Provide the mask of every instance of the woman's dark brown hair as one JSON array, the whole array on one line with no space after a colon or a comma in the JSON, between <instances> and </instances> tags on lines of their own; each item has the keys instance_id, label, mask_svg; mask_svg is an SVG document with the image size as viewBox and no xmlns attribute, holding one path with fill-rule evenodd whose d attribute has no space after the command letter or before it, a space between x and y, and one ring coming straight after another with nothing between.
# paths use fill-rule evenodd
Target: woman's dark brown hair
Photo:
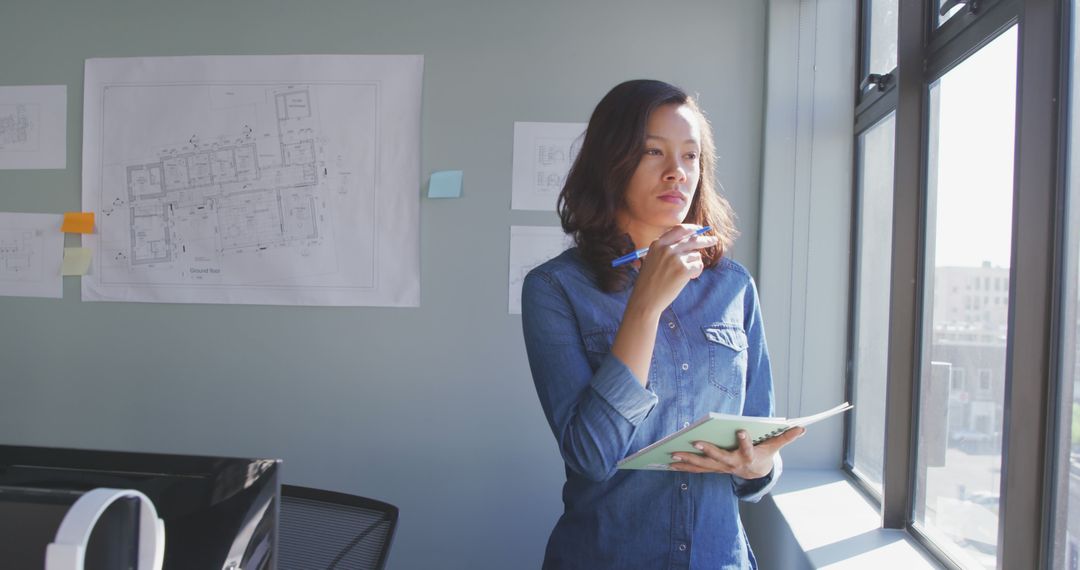
<instances>
[{"instance_id":1,"label":"woman's dark brown hair","mask_svg":"<svg viewBox=\"0 0 1080 570\"><path fill-rule=\"evenodd\" d=\"M611 268L612 260L633 250L634 245L629 236L618 228L615 213L625 206L625 191L645 151L646 126L652 112L665 104L686 105L699 117L701 132L700 177L697 189L684 223L713 226L709 233L720 238L716 246L700 250L706 269L715 266L736 237L733 212L727 201L715 191L715 148L710 125L692 97L678 87L657 80L632 80L617 85L600 101L591 116L580 151L570 170L558 200L557 208L564 231L572 235L582 256L595 272L602 290L611 292L623 289L627 283L631 265Z\"/></svg>"}]
</instances>

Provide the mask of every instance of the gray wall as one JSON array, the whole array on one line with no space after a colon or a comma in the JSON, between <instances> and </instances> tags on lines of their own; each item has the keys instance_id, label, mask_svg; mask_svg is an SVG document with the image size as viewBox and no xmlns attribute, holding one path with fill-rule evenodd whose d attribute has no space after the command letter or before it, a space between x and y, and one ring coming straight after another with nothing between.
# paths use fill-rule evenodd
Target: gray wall
<instances>
[{"instance_id":1,"label":"gray wall","mask_svg":"<svg viewBox=\"0 0 1080 570\"><path fill-rule=\"evenodd\" d=\"M505 313L509 224L557 224L554 214L509 210L512 121L583 121L606 90L623 79L651 76L696 90L717 131L720 179L739 215L743 234L734 256L756 268L764 91L765 3L741 0L656 3L633 0L588 3L419 0L310 2L190 0L174 3L29 0L2 0L0 15L0 84L68 84L68 169L61 171L0 171L0 211L56 213L80 209L82 62L87 57L217 54L332 53L417 53L425 56L422 134L422 178L437 169L465 170L463 199L421 202L422 307L415 309L341 308L80 303L78 281L67 277L63 301L0 297L0 443L275 457L286 460L285 481L375 497L399 505L402 515L390 568L525 568L538 566L549 530L561 509L562 464L532 388L517 317Z\"/></svg>"}]
</instances>

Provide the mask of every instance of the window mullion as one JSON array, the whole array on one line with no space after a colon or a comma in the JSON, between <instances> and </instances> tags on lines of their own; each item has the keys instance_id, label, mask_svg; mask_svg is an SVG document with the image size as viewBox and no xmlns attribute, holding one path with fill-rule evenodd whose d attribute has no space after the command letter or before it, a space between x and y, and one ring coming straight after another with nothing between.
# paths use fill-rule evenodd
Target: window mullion
<instances>
[{"instance_id":1,"label":"window mullion","mask_svg":"<svg viewBox=\"0 0 1080 570\"><path fill-rule=\"evenodd\" d=\"M1054 353L1052 319L1056 247L1056 206L1060 183L1058 161L1060 3L1054 0L1026 0L1021 5L1018 61L1016 149L1014 176L1012 276L1010 280L1009 335L1007 351L1001 503L999 538L1001 568L1050 568L1051 561L1044 557L1044 535L1047 526L1043 514L1043 496L1053 420L1049 398L1050 364Z\"/></svg>"},{"instance_id":2,"label":"window mullion","mask_svg":"<svg viewBox=\"0 0 1080 570\"><path fill-rule=\"evenodd\" d=\"M882 508L883 527L888 528L906 528L910 520L914 471L914 394L918 345L918 307L920 260L923 221L920 214L925 167L924 162L926 135L924 68L924 52L930 4L929 0L899 2L897 56L897 99L893 216L889 340L886 397L889 404L886 416Z\"/></svg>"},{"instance_id":3,"label":"window mullion","mask_svg":"<svg viewBox=\"0 0 1080 570\"><path fill-rule=\"evenodd\" d=\"M1078 512L1070 504L1072 460L1072 429L1077 395L1074 391L1074 378L1078 371L1077 355L1080 350L1077 337L1078 269L1080 258L1080 199L1078 180L1080 130L1077 129L1077 71L1074 56L1076 9L1076 0L1064 1L1062 6L1060 100L1069 102L1059 109L1061 130L1059 153L1064 192L1059 196L1057 227L1061 228L1059 238L1062 248L1057 258L1058 268L1054 278L1057 288L1054 293L1057 308L1052 311L1054 334L1053 345L1061 351L1054 359L1057 368L1052 368L1048 397L1055 407L1047 416L1055 418L1056 435L1050 439L1053 449L1049 452L1043 507L1045 528L1043 532L1044 568L1068 568L1074 545L1068 537L1076 534Z\"/></svg>"}]
</instances>

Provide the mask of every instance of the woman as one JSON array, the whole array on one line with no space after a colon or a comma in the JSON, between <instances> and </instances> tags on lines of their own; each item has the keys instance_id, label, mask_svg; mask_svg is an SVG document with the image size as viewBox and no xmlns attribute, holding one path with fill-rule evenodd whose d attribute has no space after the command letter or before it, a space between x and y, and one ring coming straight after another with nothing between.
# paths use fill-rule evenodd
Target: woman
<instances>
[{"instance_id":1,"label":"woman","mask_svg":"<svg viewBox=\"0 0 1080 570\"><path fill-rule=\"evenodd\" d=\"M671 471L616 471L617 461L711 412L767 416L773 412L772 380L754 281L741 265L722 256L736 235L729 205L713 189L714 151L710 127L694 100L677 87L658 81L636 80L617 85L599 102L590 119L583 144L558 201L563 228L578 245L530 272L523 286L523 330L535 387L566 464L565 509L549 540L543 567L588 569L757 568L738 516L738 500L756 501L769 490L782 470L778 450L804 432L798 428L753 447L744 437L738 450L726 451L698 441L699 454L674 454ZM643 246L650 249L641 261L613 268L611 260ZM707 224L713 228L702 236L693 233Z\"/></svg>"}]
</instances>

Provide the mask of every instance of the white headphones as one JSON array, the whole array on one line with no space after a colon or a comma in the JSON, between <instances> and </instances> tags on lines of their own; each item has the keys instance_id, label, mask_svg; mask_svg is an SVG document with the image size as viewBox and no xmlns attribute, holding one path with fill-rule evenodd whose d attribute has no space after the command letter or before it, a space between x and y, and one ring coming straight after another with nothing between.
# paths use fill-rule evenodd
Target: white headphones
<instances>
[{"instance_id":1,"label":"white headphones","mask_svg":"<svg viewBox=\"0 0 1080 570\"><path fill-rule=\"evenodd\" d=\"M161 570L163 565L165 537L164 524L158 516L152 501L140 491L103 488L98 488L83 494L70 508L58 528L54 542L48 545L46 552L45 570L84 570L84 558L91 533L99 518L110 505L118 499L132 497L140 500L138 570Z\"/></svg>"}]
</instances>

